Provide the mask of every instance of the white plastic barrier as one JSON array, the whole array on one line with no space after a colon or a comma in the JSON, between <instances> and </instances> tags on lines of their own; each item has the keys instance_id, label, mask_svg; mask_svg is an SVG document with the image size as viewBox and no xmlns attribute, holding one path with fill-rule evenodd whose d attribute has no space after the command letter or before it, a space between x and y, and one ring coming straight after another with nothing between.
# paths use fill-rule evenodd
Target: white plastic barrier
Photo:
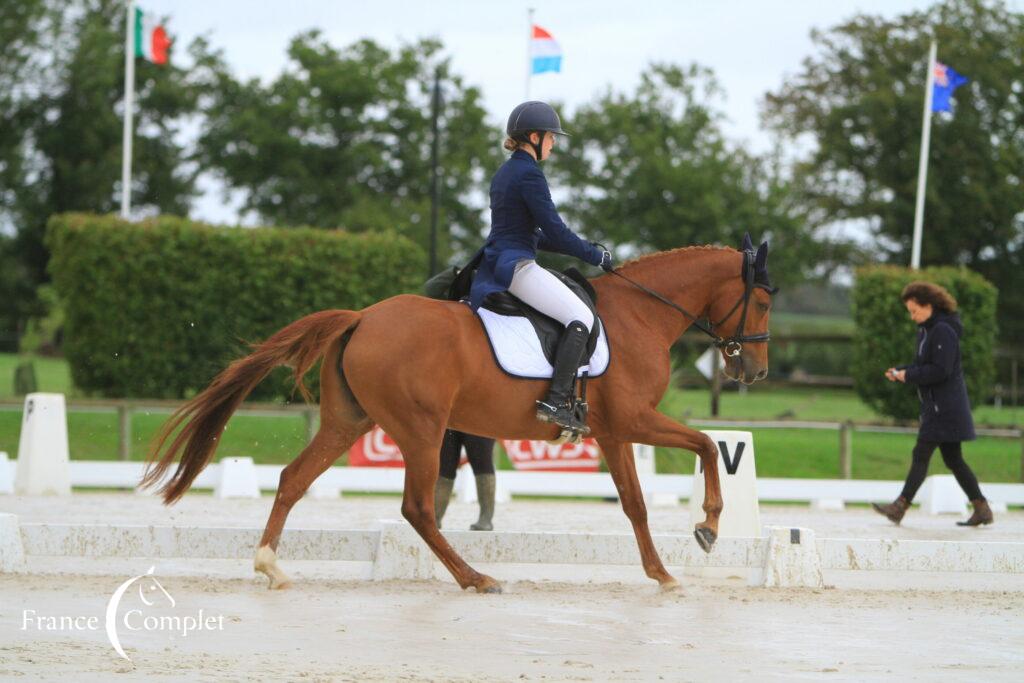
<instances>
[{"instance_id":1,"label":"white plastic barrier","mask_svg":"<svg viewBox=\"0 0 1024 683\"><path fill-rule=\"evenodd\" d=\"M71 493L71 486L65 401L63 394L33 393L26 395L19 444L15 492L22 495L67 495Z\"/></svg>"},{"instance_id":2,"label":"white plastic barrier","mask_svg":"<svg viewBox=\"0 0 1024 683\"><path fill-rule=\"evenodd\" d=\"M214 491L215 498L230 498L234 497L253 498L259 498L260 491L253 459L249 457L228 457L220 459L220 477Z\"/></svg>"},{"instance_id":3,"label":"white plastic barrier","mask_svg":"<svg viewBox=\"0 0 1024 683\"><path fill-rule=\"evenodd\" d=\"M926 478L923 488L922 509L929 514L935 514L954 513L963 516L967 511L967 498L953 475L933 475Z\"/></svg>"},{"instance_id":4,"label":"white plastic barrier","mask_svg":"<svg viewBox=\"0 0 1024 683\"><path fill-rule=\"evenodd\" d=\"M821 561L814 531L806 528L797 528L770 526L764 529L764 536L768 542L762 565L748 574L748 584L753 586L774 587L803 587L820 588L824 586Z\"/></svg>"},{"instance_id":5,"label":"white plastic barrier","mask_svg":"<svg viewBox=\"0 0 1024 683\"><path fill-rule=\"evenodd\" d=\"M821 587L821 570L962 572L1024 575L1024 543L994 542L928 541L881 539L816 539L811 530L773 527L761 538L721 538L710 555L703 552L691 535L657 535L652 538L666 566L693 568L748 568L752 585ZM208 528L128 525L20 524L14 515L0 515L0 571L17 571L28 556L230 559L251 560L263 530L258 528ZM386 521L374 530L318 530L286 529L282 536L279 557L289 560L374 562L372 576L376 579L404 579L446 576L440 564L405 521ZM531 532L448 532L445 537L469 563L492 563L637 566L636 539L629 533Z\"/></svg>"},{"instance_id":6,"label":"white plastic barrier","mask_svg":"<svg viewBox=\"0 0 1024 683\"><path fill-rule=\"evenodd\" d=\"M0 573L12 571L22 568L24 564L24 553L22 539L19 526L18 519L15 515L0 513Z\"/></svg>"},{"instance_id":7,"label":"white plastic barrier","mask_svg":"<svg viewBox=\"0 0 1024 683\"><path fill-rule=\"evenodd\" d=\"M9 494L14 492L14 477L13 464L9 461L7 452L0 451L0 494Z\"/></svg>"},{"instance_id":8,"label":"white plastic barrier","mask_svg":"<svg viewBox=\"0 0 1024 683\"><path fill-rule=\"evenodd\" d=\"M750 432L736 431L704 431L718 446L719 458L719 477L724 508L719 521L718 537L758 537L761 533L753 438ZM702 461L697 457L690 506L691 520L701 521L706 517L702 508L705 490Z\"/></svg>"}]
</instances>

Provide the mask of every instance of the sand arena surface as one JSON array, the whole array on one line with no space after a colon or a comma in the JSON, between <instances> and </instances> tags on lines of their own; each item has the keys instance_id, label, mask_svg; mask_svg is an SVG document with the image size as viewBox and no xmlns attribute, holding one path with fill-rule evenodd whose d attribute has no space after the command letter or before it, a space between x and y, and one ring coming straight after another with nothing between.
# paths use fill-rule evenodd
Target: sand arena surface
<instances>
[{"instance_id":1,"label":"sand arena surface","mask_svg":"<svg viewBox=\"0 0 1024 683\"><path fill-rule=\"evenodd\" d=\"M1024 577L1001 575L937 575L914 573L834 572L825 579L836 588L817 590L748 588L738 579L694 577L672 568L684 586L680 593L661 594L639 567L594 568L499 565L478 567L504 581L504 595L486 596L461 592L444 573L438 581L374 583L355 579L366 573L365 563L300 563L281 558L282 567L297 581L291 591L268 592L264 578L253 577L250 561L208 561L131 558L30 558L29 573L0 575L0 680L430 680L830 680L1020 680L1024 665ZM65 499L0 496L0 512L17 513L23 522L150 524L263 527L272 499L220 501L205 495L190 495L172 509L135 494L78 493ZM930 517L914 509L898 529L868 510L855 508L841 513L815 513L804 507L762 507L762 523L812 527L820 537L1024 541L1024 512L998 515L995 526L979 530L957 529L951 516ZM127 592L119 614L134 607L151 613L222 615L224 629L181 634L118 628L131 663L115 654L102 625L107 604L118 585L154 565L161 584L177 603L146 608L132 591ZM496 529L631 532L617 503L515 501L497 508ZM288 520L291 528L374 528L378 519L399 517L397 497L353 497L335 501L301 500ZM39 616L98 616L99 629L48 631L24 622L26 609ZM653 533L689 533L692 526L686 506L650 509ZM475 519L476 506L453 503L445 523L451 528L464 528Z\"/></svg>"}]
</instances>

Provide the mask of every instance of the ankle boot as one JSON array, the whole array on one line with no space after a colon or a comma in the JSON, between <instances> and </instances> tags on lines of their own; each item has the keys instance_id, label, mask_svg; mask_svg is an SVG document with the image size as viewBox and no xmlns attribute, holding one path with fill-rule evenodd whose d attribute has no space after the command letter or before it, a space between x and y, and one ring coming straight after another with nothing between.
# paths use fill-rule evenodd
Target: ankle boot
<instances>
[{"instance_id":1,"label":"ankle boot","mask_svg":"<svg viewBox=\"0 0 1024 683\"><path fill-rule=\"evenodd\" d=\"M908 500L901 495L893 503L885 505L872 503L873 509L886 517L895 524L899 525L907 510L910 504Z\"/></svg>"},{"instance_id":2,"label":"ankle boot","mask_svg":"<svg viewBox=\"0 0 1024 683\"><path fill-rule=\"evenodd\" d=\"M492 520L495 506L496 478L496 474L484 474L475 476L478 499L480 510L478 521L470 526L470 530L479 530L490 531L493 529Z\"/></svg>"},{"instance_id":3,"label":"ankle boot","mask_svg":"<svg viewBox=\"0 0 1024 683\"><path fill-rule=\"evenodd\" d=\"M578 420L572 408L576 375L590 334L584 324L574 320L566 328L561 337L556 353L551 385L546 399L537 403L536 418L541 421L553 423L565 429L586 435L590 431L586 424Z\"/></svg>"},{"instance_id":4,"label":"ankle boot","mask_svg":"<svg viewBox=\"0 0 1024 683\"><path fill-rule=\"evenodd\" d=\"M434 497L435 515L437 527L441 529L441 524L451 497L455 480L439 476L435 485Z\"/></svg>"},{"instance_id":5,"label":"ankle boot","mask_svg":"<svg viewBox=\"0 0 1024 683\"><path fill-rule=\"evenodd\" d=\"M967 521L957 522L957 526L972 526L987 525L993 523L994 517L991 509L985 498L972 500L973 512L971 516Z\"/></svg>"}]
</instances>

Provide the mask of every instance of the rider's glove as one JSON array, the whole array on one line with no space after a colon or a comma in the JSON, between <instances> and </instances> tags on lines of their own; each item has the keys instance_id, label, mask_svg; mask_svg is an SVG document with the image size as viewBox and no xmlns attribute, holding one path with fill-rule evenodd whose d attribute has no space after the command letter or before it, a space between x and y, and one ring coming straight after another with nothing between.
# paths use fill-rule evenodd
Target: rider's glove
<instances>
[{"instance_id":1,"label":"rider's glove","mask_svg":"<svg viewBox=\"0 0 1024 683\"><path fill-rule=\"evenodd\" d=\"M607 272L611 272L614 267L612 254L607 250L603 250L601 261L599 265L602 269Z\"/></svg>"}]
</instances>

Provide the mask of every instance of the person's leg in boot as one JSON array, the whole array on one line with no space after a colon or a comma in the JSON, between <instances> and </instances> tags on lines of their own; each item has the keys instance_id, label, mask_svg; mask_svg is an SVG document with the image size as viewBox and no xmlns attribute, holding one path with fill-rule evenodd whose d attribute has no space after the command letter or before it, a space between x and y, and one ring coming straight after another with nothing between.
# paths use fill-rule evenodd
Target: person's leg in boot
<instances>
[{"instance_id":1,"label":"person's leg in boot","mask_svg":"<svg viewBox=\"0 0 1024 683\"><path fill-rule=\"evenodd\" d=\"M956 522L958 526L974 526L985 525L993 523L994 517L986 498L982 494L976 476L963 458L961 442L950 442L940 444L939 448L946 466L952 471L960 486L971 502L973 507L973 512L969 520Z\"/></svg>"},{"instance_id":2,"label":"person's leg in boot","mask_svg":"<svg viewBox=\"0 0 1024 683\"><path fill-rule=\"evenodd\" d=\"M461 452L461 434L450 430L446 430L442 443L440 454L440 463L439 476L435 485L434 502L436 522L439 529L452 495L457 468Z\"/></svg>"},{"instance_id":3,"label":"person's leg in boot","mask_svg":"<svg viewBox=\"0 0 1024 683\"><path fill-rule=\"evenodd\" d=\"M538 420L553 423L565 429L584 434L589 433L589 428L577 419L572 408L572 402L576 376L582 355L585 349L589 336L589 329L580 321L573 321L565 328L557 348L551 385L546 399L537 402L536 416Z\"/></svg>"},{"instance_id":4,"label":"person's leg in boot","mask_svg":"<svg viewBox=\"0 0 1024 683\"><path fill-rule=\"evenodd\" d=\"M487 438L466 434L463 439L468 459L474 473L480 511L478 521L470 526L470 530L480 530L489 531L493 530L493 517L495 505L496 481L493 457L494 440Z\"/></svg>"},{"instance_id":5,"label":"person's leg in boot","mask_svg":"<svg viewBox=\"0 0 1024 683\"><path fill-rule=\"evenodd\" d=\"M891 504L880 504L872 503L873 509L886 517L896 525L900 523L927 474L930 459L937 445L936 443L918 439L913 450L912 464L900 496Z\"/></svg>"},{"instance_id":6,"label":"person's leg in boot","mask_svg":"<svg viewBox=\"0 0 1024 683\"><path fill-rule=\"evenodd\" d=\"M576 374L592 328L595 322L593 313L571 290L556 277L530 259L518 262L508 291L522 301L566 326L560 339L555 359L551 388L545 400L537 402L536 417L541 421L554 423L565 429L584 434L589 432L586 426L576 418L571 408Z\"/></svg>"},{"instance_id":7,"label":"person's leg in boot","mask_svg":"<svg viewBox=\"0 0 1024 683\"><path fill-rule=\"evenodd\" d=\"M493 517L495 505L496 485L496 478L495 474L475 475L476 486L480 511L478 521L470 525L470 530L485 531L489 531L493 530Z\"/></svg>"}]
</instances>

